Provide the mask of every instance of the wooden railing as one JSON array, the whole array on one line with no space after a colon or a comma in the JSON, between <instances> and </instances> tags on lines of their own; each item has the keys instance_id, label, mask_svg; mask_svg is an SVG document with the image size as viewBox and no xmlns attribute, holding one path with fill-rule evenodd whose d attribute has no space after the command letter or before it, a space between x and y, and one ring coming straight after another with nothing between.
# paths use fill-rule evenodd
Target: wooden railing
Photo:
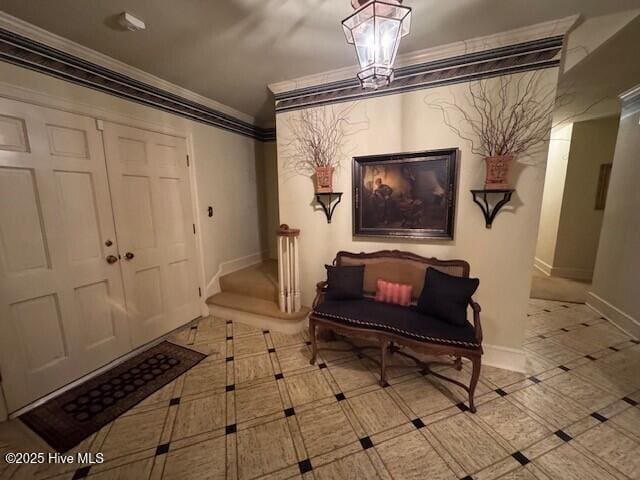
<instances>
[{"instance_id":1,"label":"wooden railing","mask_svg":"<svg viewBox=\"0 0 640 480\"><path fill-rule=\"evenodd\" d=\"M278 240L278 258L279 290L279 306L281 311L288 313L293 313L299 311L301 307L301 300L299 286L300 281L299 274L298 239L300 233L300 229L291 229L287 224L282 224L277 232Z\"/></svg>"}]
</instances>

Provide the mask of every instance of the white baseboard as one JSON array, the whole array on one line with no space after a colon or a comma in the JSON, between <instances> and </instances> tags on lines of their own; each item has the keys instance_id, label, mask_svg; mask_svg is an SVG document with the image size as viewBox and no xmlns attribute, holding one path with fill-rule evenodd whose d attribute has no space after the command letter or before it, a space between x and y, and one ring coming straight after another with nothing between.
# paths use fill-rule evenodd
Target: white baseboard
<instances>
[{"instance_id":1,"label":"white baseboard","mask_svg":"<svg viewBox=\"0 0 640 480\"><path fill-rule=\"evenodd\" d=\"M249 255L220 263L218 270L206 286L205 295L205 299L215 294L220 292L220 288L219 281L220 277L262 262L267 255L267 252L259 252Z\"/></svg>"},{"instance_id":2,"label":"white baseboard","mask_svg":"<svg viewBox=\"0 0 640 480\"><path fill-rule=\"evenodd\" d=\"M500 346L483 344L484 353L482 357L482 364L490 366L523 373L525 368L526 355L523 350Z\"/></svg>"},{"instance_id":3,"label":"white baseboard","mask_svg":"<svg viewBox=\"0 0 640 480\"><path fill-rule=\"evenodd\" d=\"M589 269L568 267L559 267L553 266L536 257L534 260L534 267L545 275L578 280L591 280L593 276L593 270Z\"/></svg>"},{"instance_id":4,"label":"white baseboard","mask_svg":"<svg viewBox=\"0 0 640 480\"><path fill-rule=\"evenodd\" d=\"M551 276L552 266L535 256L534 261L534 267L538 269L541 272L548 276Z\"/></svg>"},{"instance_id":5,"label":"white baseboard","mask_svg":"<svg viewBox=\"0 0 640 480\"><path fill-rule=\"evenodd\" d=\"M604 317L621 330L627 334L637 339L640 339L640 321L634 318L605 300L600 297L595 293L590 291L587 294L586 304L591 308Z\"/></svg>"},{"instance_id":6,"label":"white baseboard","mask_svg":"<svg viewBox=\"0 0 640 480\"><path fill-rule=\"evenodd\" d=\"M215 305L209 305L209 311L212 316L242 323L255 327L287 334L296 334L306 329L308 325L308 318L304 317L298 320L282 319L242 311Z\"/></svg>"},{"instance_id":7,"label":"white baseboard","mask_svg":"<svg viewBox=\"0 0 640 480\"><path fill-rule=\"evenodd\" d=\"M591 280L593 276L593 270L589 269L566 267L553 267L551 275L553 276L571 279L580 280Z\"/></svg>"}]
</instances>

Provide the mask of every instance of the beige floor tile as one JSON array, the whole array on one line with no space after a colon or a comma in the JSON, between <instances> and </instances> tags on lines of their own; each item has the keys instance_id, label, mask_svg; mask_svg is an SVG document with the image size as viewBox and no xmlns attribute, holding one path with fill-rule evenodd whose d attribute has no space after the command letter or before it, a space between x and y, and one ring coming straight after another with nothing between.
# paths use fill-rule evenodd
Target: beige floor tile
<instances>
[{"instance_id":1,"label":"beige floor tile","mask_svg":"<svg viewBox=\"0 0 640 480\"><path fill-rule=\"evenodd\" d=\"M528 375L535 375L544 372L553 368L557 366L556 363L530 351L526 356L525 361L525 373Z\"/></svg>"},{"instance_id":2,"label":"beige floor tile","mask_svg":"<svg viewBox=\"0 0 640 480\"><path fill-rule=\"evenodd\" d=\"M257 327L239 322L233 322L233 334L234 338L250 335L262 334L262 329Z\"/></svg>"},{"instance_id":3,"label":"beige floor tile","mask_svg":"<svg viewBox=\"0 0 640 480\"><path fill-rule=\"evenodd\" d=\"M379 381L360 360L356 359L356 360L331 366L330 371L331 374L337 383L341 391L345 392L366 386L375 384Z\"/></svg>"},{"instance_id":4,"label":"beige floor tile","mask_svg":"<svg viewBox=\"0 0 640 480\"><path fill-rule=\"evenodd\" d=\"M227 340L223 339L219 340L211 341L210 342L199 344L195 347L207 354L207 358L201 361L198 365L202 365L208 363L224 360L226 356L226 352Z\"/></svg>"},{"instance_id":5,"label":"beige floor tile","mask_svg":"<svg viewBox=\"0 0 640 480\"><path fill-rule=\"evenodd\" d=\"M408 423L410 419L404 415L397 405L384 389L379 389L372 392L347 399L353 411L358 419L361 423L368 435L372 435L404 423Z\"/></svg>"},{"instance_id":6,"label":"beige floor tile","mask_svg":"<svg viewBox=\"0 0 640 480\"><path fill-rule=\"evenodd\" d=\"M195 435L213 430L213 429L225 426L225 401L226 394L216 394L190 401L180 403L172 436L173 440Z\"/></svg>"},{"instance_id":7,"label":"beige floor tile","mask_svg":"<svg viewBox=\"0 0 640 480\"><path fill-rule=\"evenodd\" d=\"M142 408L146 408L154 406L166 406L173 396L173 392L175 388L175 381L172 381L155 392L150 395L141 402L136 405L130 410L126 413L134 413L138 409Z\"/></svg>"},{"instance_id":8,"label":"beige floor tile","mask_svg":"<svg viewBox=\"0 0 640 480\"><path fill-rule=\"evenodd\" d=\"M226 365L224 361L199 365L186 372L184 379L184 384L181 396L191 395L212 390L223 391L226 384Z\"/></svg>"},{"instance_id":9,"label":"beige floor tile","mask_svg":"<svg viewBox=\"0 0 640 480\"><path fill-rule=\"evenodd\" d=\"M319 342L318 349L319 347L319 355L327 364L340 363L343 361L357 358L352 346L343 341L333 341L331 342Z\"/></svg>"},{"instance_id":10,"label":"beige floor tile","mask_svg":"<svg viewBox=\"0 0 640 480\"><path fill-rule=\"evenodd\" d=\"M624 434L611 427L606 424L601 424L587 431L576 438L579 443L597 456L629 477L635 479L640 477L640 443L633 440Z\"/></svg>"},{"instance_id":11,"label":"beige floor tile","mask_svg":"<svg viewBox=\"0 0 640 480\"><path fill-rule=\"evenodd\" d=\"M498 478L501 480L541 480L528 470L523 467L521 467Z\"/></svg>"},{"instance_id":12,"label":"beige floor tile","mask_svg":"<svg viewBox=\"0 0 640 480\"><path fill-rule=\"evenodd\" d=\"M515 450L521 450L531 445L537 441L552 433L550 430L532 418L502 397L497 399L486 403L479 406L477 410L477 416L483 420L495 431L511 444Z\"/></svg>"},{"instance_id":13,"label":"beige floor tile","mask_svg":"<svg viewBox=\"0 0 640 480\"><path fill-rule=\"evenodd\" d=\"M489 382L496 387L503 387L521 381L527 377L522 373L512 371L490 366L483 365L481 369L481 379Z\"/></svg>"},{"instance_id":14,"label":"beige floor tile","mask_svg":"<svg viewBox=\"0 0 640 480\"><path fill-rule=\"evenodd\" d=\"M114 423L109 432L102 448L106 460L110 460L116 457L129 453L157 446L163 429L165 418L169 407L133 415L119 417Z\"/></svg>"},{"instance_id":15,"label":"beige floor tile","mask_svg":"<svg viewBox=\"0 0 640 480\"><path fill-rule=\"evenodd\" d=\"M553 479L572 480L615 480L612 476L590 459L576 450L569 444L565 444L557 448L534 460L534 464L539 467L548 475Z\"/></svg>"},{"instance_id":16,"label":"beige floor tile","mask_svg":"<svg viewBox=\"0 0 640 480\"><path fill-rule=\"evenodd\" d=\"M591 412L596 411L616 401L616 397L595 386L591 383L569 372L548 379L543 383L546 384L580 404Z\"/></svg>"},{"instance_id":17,"label":"beige floor tile","mask_svg":"<svg viewBox=\"0 0 640 480\"><path fill-rule=\"evenodd\" d=\"M635 408L628 408L621 413L614 416L610 419L612 423L629 434L633 436L640 442L640 408Z\"/></svg>"},{"instance_id":18,"label":"beige floor tile","mask_svg":"<svg viewBox=\"0 0 640 480\"><path fill-rule=\"evenodd\" d=\"M605 391L613 395L620 397L624 396L632 392L638 388L630 379L624 376L621 371L602 362L601 360L595 362L591 361L572 370L572 373L579 376L585 380L596 385Z\"/></svg>"},{"instance_id":19,"label":"beige floor tile","mask_svg":"<svg viewBox=\"0 0 640 480\"><path fill-rule=\"evenodd\" d=\"M233 343L234 351L234 358L242 357L253 354L262 353L266 353L267 347L265 340L264 335L253 335L251 336L241 337L234 339Z\"/></svg>"},{"instance_id":20,"label":"beige floor tile","mask_svg":"<svg viewBox=\"0 0 640 480\"><path fill-rule=\"evenodd\" d=\"M589 411L575 402L540 383L512 393L510 397L516 400L525 408L536 414L555 427L560 429L572 423L589 414Z\"/></svg>"},{"instance_id":21,"label":"beige floor tile","mask_svg":"<svg viewBox=\"0 0 640 480\"><path fill-rule=\"evenodd\" d=\"M456 399L446 395L433 384L428 377L419 376L393 385L392 388L397 392L400 397L417 416L425 416L453 406L457 403Z\"/></svg>"},{"instance_id":22,"label":"beige floor tile","mask_svg":"<svg viewBox=\"0 0 640 480\"><path fill-rule=\"evenodd\" d=\"M453 479L457 478L444 461L418 431L414 431L374 446L393 478L411 480L420 480L424 479L437 480Z\"/></svg>"},{"instance_id":23,"label":"beige floor tile","mask_svg":"<svg viewBox=\"0 0 640 480\"><path fill-rule=\"evenodd\" d=\"M312 369L318 367L310 365L311 353L308 347L303 344L290 347L278 348L276 351L276 355L283 373L305 369Z\"/></svg>"},{"instance_id":24,"label":"beige floor tile","mask_svg":"<svg viewBox=\"0 0 640 480\"><path fill-rule=\"evenodd\" d=\"M426 427L437 438L453 457L469 474L480 470L508 456L508 454L495 440L464 413L456 415L430 425Z\"/></svg>"},{"instance_id":25,"label":"beige floor tile","mask_svg":"<svg viewBox=\"0 0 640 480\"><path fill-rule=\"evenodd\" d=\"M287 424L286 419L276 421L239 431L237 439L238 459L239 480L244 480L267 474L297 463L294 447Z\"/></svg>"},{"instance_id":26,"label":"beige floor tile","mask_svg":"<svg viewBox=\"0 0 640 480\"><path fill-rule=\"evenodd\" d=\"M153 456L145 459L119 466L113 469L106 470L95 474L91 474L87 477L93 480L127 480L132 479L141 480L149 478L154 461Z\"/></svg>"},{"instance_id":27,"label":"beige floor tile","mask_svg":"<svg viewBox=\"0 0 640 480\"><path fill-rule=\"evenodd\" d=\"M237 359L234 358L235 378L235 383L239 384L267 377L274 375L272 365L268 354L263 354Z\"/></svg>"},{"instance_id":28,"label":"beige floor tile","mask_svg":"<svg viewBox=\"0 0 640 480\"><path fill-rule=\"evenodd\" d=\"M225 478L225 437L219 437L214 439L185 448L168 452L164 470L163 479L168 480L215 480Z\"/></svg>"},{"instance_id":29,"label":"beige floor tile","mask_svg":"<svg viewBox=\"0 0 640 480\"><path fill-rule=\"evenodd\" d=\"M247 388L240 388L235 391L235 400L236 418L238 423L277 412L282 411L283 407L276 379L267 383Z\"/></svg>"},{"instance_id":30,"label":"beige floor tile","mask_svg":"<svg viewBox=\"0 0 640 480\"><path fill-rule=\"evenodd\" d=\"M206 343L225 338L227 330L226 321L221 319L216 319L212 317L208 317L199 321L194 344Z\"/></svg>"},{"instance_id":31,"label":"beige floor tile","mask_svg":"<svg viewBox=\"0 0 640 480\"><path fill-rule=\"evenodd\" d=\"M271 331L270 334L273 344L276 349L287 346L293 345L304 344L306 339L302 333L292 335L276 332Z\"/></svg>"},{"instance_id":32,"label":"beige floor tile","mask_svg":"<svg viewBox=\"0 0 640 480\"><path fill-rule=\"evenodd\" d=\"M551 361L557 365L561 365L583 355L581 353L574 350L563 345L558 344L554 340L555 336L550 338L543 339L527 344L524 349L527 351L535 353Z\"/></svg>"},{"instance_id":33,"label":"beige floor tile","mask_svg":"<svg viewBox=\"0 0 640 480\"><path fill-rule=\"evenodd\" d=\"M345 414L338 403L335 403L321 407L310 409L302 413L297 414L296 418L300 427L301 433L310 458L320 455L341 447L358 440L358 439Z\"/></svg>"},{"instance_id":34,"label":"beige floor tile","mask_svg":"<svg viewBox=\"0 0 640 480\"><path fill-rule=\"evenodd\" d=\"M314 473L317 480L372 480L380 478L367 454L363 451L347 456L327 465L314 469Z\"/></svg>"},{"instance_id":35,"label":"beige floor tile","mask_svg":"<svg viewBox=\"0 0 640 480\"><path fill-rule=\"evenodd\" d=\"M293 406L303 405L312 401L319 400L328 397L333 396L333 393L320 370L316 370L310 372L289 376L285 376L285 381L290 397Z\"/></svg>"}]
</instances>

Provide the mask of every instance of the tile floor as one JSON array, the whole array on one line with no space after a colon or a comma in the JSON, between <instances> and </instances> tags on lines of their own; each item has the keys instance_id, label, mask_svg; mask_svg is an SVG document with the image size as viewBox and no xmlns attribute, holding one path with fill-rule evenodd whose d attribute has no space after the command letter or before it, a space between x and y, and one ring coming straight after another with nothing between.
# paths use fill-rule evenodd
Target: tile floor
<instances>
[{"instance_id":1,"label":"tile floor","mask_svg":"<svg viewBox=\"0 0 640 480\"><path fill-rule=\"evenodd\" d=\"M577 479L640 479L640 345L583 306L540 300L530 301L526 348L528 356L526 375L484 366L477 392L478 414L466 412L466 398L460 389L415 372L396 355L389 372L389 387L381 388L376 381L378 368L351 352L324 351L317 365L309 366L310 348L305 334L291 336L267 332L209 317L176 335L179 340L211 351L209 358L89 438L74 450L105 453L106 462L98 465L10 466L0 463L0 478L191 479L230 478L244 480L259 478L350 479L508 479L512 480ZM0 453L16 448L8 441L0 445ZM463 372L447 371L460 377L470 374L466 364ZM340 342L333 342L333 348L346 347Z\"/></svg>"}]
</instances>

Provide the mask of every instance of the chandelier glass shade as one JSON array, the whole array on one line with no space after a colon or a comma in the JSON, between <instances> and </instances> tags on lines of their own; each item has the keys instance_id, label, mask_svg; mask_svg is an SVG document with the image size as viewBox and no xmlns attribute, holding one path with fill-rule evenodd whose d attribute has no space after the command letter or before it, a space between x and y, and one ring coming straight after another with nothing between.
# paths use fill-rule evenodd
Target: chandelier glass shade
<instances>
[{"instance_id":1,"label":"chandelier glass shade","mask_svg":"<svg viewBox=\"0 0 640 480\"><path fill-rule=\"evenodd\" d=\"M363 3L354 13L342 22L347 42L354 45L360 66L360 70L357 75L363 88L371 88L376 89L388 85L393 80L394 72L393 67L401 39L410 32L411 8L400 5L402 0L388 0L384 1L372 0L364 3L360 0L353 0L354 8Z\"/></svg>"}]
</instances>

